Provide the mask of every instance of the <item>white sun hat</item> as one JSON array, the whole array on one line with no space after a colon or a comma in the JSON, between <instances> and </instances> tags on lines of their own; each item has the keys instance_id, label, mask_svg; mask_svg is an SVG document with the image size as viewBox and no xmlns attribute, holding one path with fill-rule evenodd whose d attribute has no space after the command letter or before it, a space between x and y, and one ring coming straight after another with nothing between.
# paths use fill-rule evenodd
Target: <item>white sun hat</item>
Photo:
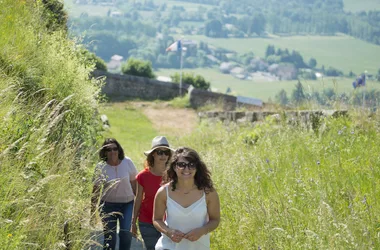
<instances>
[{"instance_id":1,"label":"white sun hat","mask_svg":"<svg viewBox=\"0 0 380 250\"><path fill-rule=\"evenodd\" d=\"M169 143L165 136L156 136L152 141L152 145L150 150L144 152L144 153L146 156L148 155L156 149L159 148L166 148L171 150L174 151L174 149L170 148Z\"/></svg>"}]
</instances>

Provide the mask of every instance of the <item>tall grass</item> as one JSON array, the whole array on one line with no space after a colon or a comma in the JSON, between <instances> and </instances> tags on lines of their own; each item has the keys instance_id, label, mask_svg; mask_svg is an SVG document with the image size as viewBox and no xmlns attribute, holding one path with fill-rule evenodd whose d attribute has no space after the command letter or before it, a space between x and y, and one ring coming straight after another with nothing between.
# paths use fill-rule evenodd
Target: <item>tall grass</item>
<instances>
[{"instance_id":1,"label":"tall grass","mask_svg":"<svg viewBox=\"0 0 380 250\"><path fill-rule=\"evenodd\" d=\"M96 114L100 84L96 81L88 78L93 67L80 58L75 44L67 39L64 31L51 32L46 30L44 21L41 17L42 6L39 1L24 1L2 0L0 6L0 120L0 249L62 249L70 245L75 249L79 249L83 246L86 232L80 228L88 218L87 207L89 202L88 177L88 167L92 166L99 136L100 126Z\"/></svg>"},{"instance_id":2,"label":"tall grass","mask_svg":"<svg viewBox=\"0 0 380 250\"><path fill-rule=\"evenodd\" d=\"M205 123L190 137L180 139L176 144L190 146L199 151L212 171L213 179L220 195L222 214L222 221L219 228L212 235L212 249L379 249L380 214L379 191L380 142L378 137L380 120L378 115L368 119L365 115L353 112L349 118L326 119L317 133L304 128L269 122L253 127L239 127L235 125L224 126L220 124L211 124ZM253 132L258 135L257 141L246 140Z\"/></svg>"}]
</instances>

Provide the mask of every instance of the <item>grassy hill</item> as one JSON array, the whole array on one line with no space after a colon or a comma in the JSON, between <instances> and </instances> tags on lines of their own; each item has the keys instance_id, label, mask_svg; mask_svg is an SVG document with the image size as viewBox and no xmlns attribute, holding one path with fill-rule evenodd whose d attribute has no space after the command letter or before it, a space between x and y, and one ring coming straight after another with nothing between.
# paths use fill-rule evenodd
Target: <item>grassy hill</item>
<instances>
[{"instance_id":1,"label":"grassy hill","mask_svg":"<svg viewBox=\"0 0 380 250\"><path fill-rule=\"evenodd\" d=\"M77 45L68 39L66 32L57 28L51 31L46 25L50 19L42 12L44 8L42 1L23 1L5 0L0 2L0 105L0 249L62 249L68 247L68 240L71 240L71 249L81 249L85 245L87 232L83 221L89 218L88 208L90 200L90 184L89 171L93 166L100 135L100 123L96 114L101 83L88 77L94 66L82 57ZM65 225L69 226L66 240L63 233Z\"/></svg>"}]
</instances>

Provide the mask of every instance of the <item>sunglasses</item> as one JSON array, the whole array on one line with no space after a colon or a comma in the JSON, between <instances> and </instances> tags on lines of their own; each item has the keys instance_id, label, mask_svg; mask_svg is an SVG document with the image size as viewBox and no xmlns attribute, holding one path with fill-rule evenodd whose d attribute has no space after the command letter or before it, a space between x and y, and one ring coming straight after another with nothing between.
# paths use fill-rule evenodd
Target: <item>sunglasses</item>
<instances>
[{"instance_id":1,"label":"sunglasses","mask_svg":"<svg viewBox=\"0 0 380 250\"><path fill-rule=\"evenodd\" d=\"M114 151L118 151L118 147L113 147L111 148L105 148L105 151L108 152Z\"/></svg>"},{"instance_id":2,"label":"sunglasses","mask_svg":"<svg viewBox=\"0 0 380 250\"><path fill-rule=\"evenodd\" d=\"M196 163L194 162L187 162L189 163L181 162L176 162L176 165L178 169L183 170L187 167L190 170L192 170L196 169Z\"/></svg>"},{"instance_id":3,"label":"sunglasses","mask_svg":"<svg viewBox=\"0 0 380 250\"><path fill-rule=\"evenodd\" d=\"M156 151L157 155L161 156L165 154L167 156L171 155L170 154L170 150L156 150L155 153Z\"/></svg>"}]
</instances>

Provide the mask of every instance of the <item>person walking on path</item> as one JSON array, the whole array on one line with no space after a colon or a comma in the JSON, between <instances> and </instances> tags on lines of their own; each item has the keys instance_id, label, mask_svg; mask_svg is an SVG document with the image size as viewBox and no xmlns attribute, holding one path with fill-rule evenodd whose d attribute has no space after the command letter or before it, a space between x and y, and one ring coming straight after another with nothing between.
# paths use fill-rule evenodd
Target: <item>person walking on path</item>
<instances>
[{"instance_id":1,"label":"person walking on path","mask_svg":"<svg viewBox=\"0 0 380 250\"><path fill-rule=\"evenodd\" d=\"M143 153L147 156L144 165L144 169L136 176L137 184L136 195L133 212L131 230L132 234L136 236L137 234L137 217L138 219L138 224L140 232L147 250L154 250L157 242L161 235L161 234L153 225L152 216L153 218L153 206L155 194L160 187L162 180L162 176L164 173L169 162L172 152L166 137L162 136L157 136L152 140L151 149Z\"/></svg>"},{"instance_id":2,"label":"person walking on path","mask_svg":"<svg viewBox=\"0 0 380 250\"><path fill-rule=\"evenodd\" d=\"M99 153L100 161L95 168L93 194L91 201L91 208L92 222L95 217L96 207L100 196L100 203L99 208L103 226L104 240L104 244L103 249L112 250L116 250L117 222L119 222L119 249L124 250L129 250L131 245L132 236L130 232L133 206L136 189L136 178L137 170L131 159L125 156L123 149L116 139L109 138L105 140ZM99 193L102 188L102 194Z\"/></svg>"},{"instance_id":3,"label":"person walking on path","mask_svg":"<svg viewBox=\"0 0 380 250\"><path fill-rule=\"evenodd\" d=\"M156 250L210 250L210 232L214 230L218 227L220 220L220 204L218 195L216 190L214 189L210 174L205 164L200 158L197 152L191 148L181 147L174 152L172 161L163 178L164 185L157 192L154 203L154 207L153 224L162 234L155 247Z\"/></svg>"}]
</instances>

